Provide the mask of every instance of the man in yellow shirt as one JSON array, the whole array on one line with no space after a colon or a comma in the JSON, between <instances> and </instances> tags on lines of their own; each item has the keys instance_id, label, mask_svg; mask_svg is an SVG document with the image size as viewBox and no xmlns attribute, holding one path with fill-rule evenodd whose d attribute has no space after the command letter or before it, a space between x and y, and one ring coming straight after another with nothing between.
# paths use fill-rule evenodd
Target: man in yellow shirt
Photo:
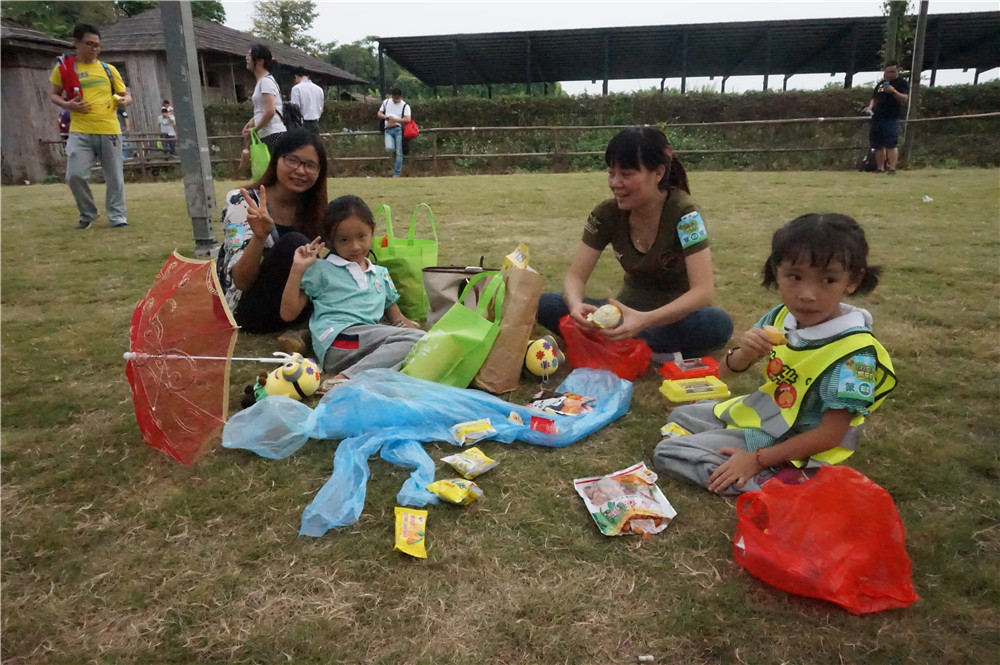
<instances>
[{"instance_id":1,"label":"man in yellow shirt","mask_svg":"<svg viewBox=\"0 0 1000 665\"><path fill-rule=\"evenodd\" d=\"M106 185L106 207L111 228L127 228L120 124L117 115L117 109L131 104L132 98L116 68L99 61L100 33L94 26L79 23L74 29L75 58L66 58L64 63L55 67L50 76L51 88L50 99L55 105L70 111L70 128L66 145L67 165L66 180L75 199L79 213L78 229L88 229L99 213L88 183L91 168L95 158L100 159Z\"/></svg>"}]
</instances>

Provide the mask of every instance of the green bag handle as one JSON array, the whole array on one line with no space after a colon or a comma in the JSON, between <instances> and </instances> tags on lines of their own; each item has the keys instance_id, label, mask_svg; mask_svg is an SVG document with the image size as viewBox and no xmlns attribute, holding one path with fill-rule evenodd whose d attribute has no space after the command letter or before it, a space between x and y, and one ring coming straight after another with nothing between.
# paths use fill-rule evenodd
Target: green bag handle
<instances>
[{"instance_id":1,"label":"green bag handle","mask_svg":"<svg viewBox=\"0 0 1000 665\"><path fill-rule=\"evenodd\" d=\"M414 209L410 223L408 237L409 240L415 240L415 235L416 225L418 214L422 207L427 209L429 218L435 243L438 242L435 219L434 213L428 204L421 202Z\"/></svg>"},{"instance_id":2,"label":"green bag handle","mask_svg":"<svg viewBox=\"0 0 1000 665\"><path fill-rule=\"evenodd\" d=\"M488 277L493 277L483 293L476 308L476 313L485 318L487 309L492 299L496 299L494 310L495 316L494 323L498 323L505 295L505 283L501 273L494 271L485 271L470 278L457 301L459 304L464 303L470 291L477 282Z\"/></svg>"},{"instance_id":3,"label":"green bag handle","mask_svg":"<svg viewBox=\"0 0 1000 665\"><path fill-rule=\"evenodd\" d=\"M256 129L251 129L250 132L251 145L259 144L263 143L259 137L257 133Z\"/></svg>"},{"instance_id":4,"label":"green bag handle","mask_svg":"<svg viewBox=\"0 0 1000 665\"><path fill-rule=\"evenodd\" d=\"M374 215L377 221L379 215L383 215L386 228L387 248L388 247L393 245L393 235L391 217L391 208L386 204L381 204L375 211Z\"/></svg>"}]
</instances>

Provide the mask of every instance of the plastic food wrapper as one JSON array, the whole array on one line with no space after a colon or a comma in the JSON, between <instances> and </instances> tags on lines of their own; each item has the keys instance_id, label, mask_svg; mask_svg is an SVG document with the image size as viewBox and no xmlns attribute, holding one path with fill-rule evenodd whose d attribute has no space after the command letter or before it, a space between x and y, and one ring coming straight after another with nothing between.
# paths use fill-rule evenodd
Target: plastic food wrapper
<instances>
[{"instance_id":1,"label":"plastic food wrapper","mask_svg":"<svg viewBox=\"0 0 1000 665\"><path fill-rule=\"evenodd\" d=\"M303 513L300 535L319 537L332 528L355 524L364 508L369 472L369 458L380 453L385 461L414 470L396 497L400 506L421 507L438 501L438 497L424 488L434 481L434 461L423 448L422 442L453 440L449 430L454 424L489 417L497 433L490 438L505 444L515 441L550 447L565 447L593 433L628 412L633 390L632 384L604 370L575 369L556 390L592 396L594 410L574 418L562 418L558 433L548 434L531 429L529 422L539 411L511 403L481 391L457 388L418 379L385 368L362 371L341 387L325 395L315 409L286 397L270 396L231 417L222 431L223 448L247 450L270 459L281 459L294 453L313 438L316 445L330 446L325 440L338 441L332 475ZM509 419L510 414L517 414L521 423Z\"/></svg>"},{"instance_id":2,"label":"plastic food wrapper","mask_svg":"<svg viewBox=\"0 0 1000 665\"><path fill-rule=\"evenodd\" d=\"M451 466L466 479L471 480L486 472L498 465L498 462L485 455L482 450L476 447L472 447L465 450L461 453L442 458L441 460Z\"/></svg>"},{"instance_id":3,"label":"plastic food wrapper","mask_svg":"<svg viewBox=\"0 0 1000 665\"><path fill-rule=\"evenodd\" d=\"M591 397L572 393L562 393L550 390L543 390L534 395L528 406L550 413L560 415L575 416L592 411L591 403L595 400Z\"/></svg>"},{"instance_id":4,"label":"plastic food wrapper","mask_svg":"<svg viewBox=\"0 0 1000 665\"><path fill-rule=\"evenodd\" d=\"M457 478L454 479L437 481L429 485L427 489L446 501L459 505L468 505L483 495L482 491L473 481Z\"/></svg>"},{"instance_id":5,"label":"plastic food wrapper","mask_svg":"<svg viewBox=\"0 0 1000 665\"><path fill-rule=\"evenodd\" d=\"M395 545L394 550L403 552L417 558L426 558L426 522L429 511L404 508L397 506L395 510Z\"/></svg>"},{"instance_id":6,"label":"plastic food wrapper","mask_svg":"<svg viewBox=\"0 0 1000 665\"><path fill-rule=\"evenodd\" d=\"M450 431L452 438L460 445L468 445L477 441L485 439L498 432L493 428L489 418L459 423L453 426Z\"/></svg>"},{"instance_id":7,"label":"plastic food wrapper","mask_svg":"<svg viewBox=\"0 0 1000 665\"><path fill-rule=\"evenodd\" d=\"M677 514L655 482L658 477L641 462L630 467L605 476L574 479L574 486L602 533L607 536L631 534L650 535L663 531Z\"/></svg>"},{"instance_id":8,"label":"plastic food wrapper","mask_svg":"<svg viewBox=\"0 0 1000 665\"><path fill-rule=\"evenodd\" d=\"M506 256L500 270L506 270L511 268L522 269L527 269L530 262L530 254L528 246L522 242L515 250Z\"/></svg>"},{"instance_id":9,"label":"plastic food wrapper","mask_svg":"<svg viewBox=\"0 0 1000 665\"><path fill-rule=\"evenodd\" d=\"M673 438L683 436L687 436L691 434L691 432L676 423L669 422L660 428L660 434L666 438Z\"/></svg>"}]
</instances>

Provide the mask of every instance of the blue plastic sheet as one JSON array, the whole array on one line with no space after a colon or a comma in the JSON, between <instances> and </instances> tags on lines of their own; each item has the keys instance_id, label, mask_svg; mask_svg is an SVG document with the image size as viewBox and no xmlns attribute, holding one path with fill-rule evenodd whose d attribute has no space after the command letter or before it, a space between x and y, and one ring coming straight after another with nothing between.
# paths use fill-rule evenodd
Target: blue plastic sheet
<instances>
[{"instance_id":1,"label":"blue plastic sheet","mask_svg":"<svg viewBox=\"0 0 1000 665\"><path fill-rule=\"evenodd\" d=\"M362 372L340 388L325 396L314 409L285 397L271 396L232 417L223 429L223 447L245 449L272 460L284 458L301 448L309 439L341 440L334 457L334 473L303 513L301 535L320 536L331 528L355 523L363 510L369 474L368 459L377 453L392 464L414 469L396 498L400 504L418 507L436 502L436 497L424 488L433 481L435 465L419 442L446 441L454 443L449 428L460 422L489 418L497 433L489 438L506 443L517 441L558 448L576 442L625 414L631 405L632 383L604 370L575 369L556 390L595 397L594 411L573 417L552 416L538 410L507 402L481 391L445 386L381 368ZM538 415L556 420L559 432L549 435L529 428L530 417ZM507 419L512 411L520 415L523 425Z\"/></svg>"}]
</instances>

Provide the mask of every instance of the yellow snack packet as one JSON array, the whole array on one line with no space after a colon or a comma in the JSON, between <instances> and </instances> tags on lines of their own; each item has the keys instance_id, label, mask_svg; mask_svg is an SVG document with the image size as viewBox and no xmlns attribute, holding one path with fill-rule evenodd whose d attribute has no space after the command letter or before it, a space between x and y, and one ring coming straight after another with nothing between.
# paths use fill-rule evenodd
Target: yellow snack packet
<instances>
[{"instance_id":1,"label":"yellow snack packet","mask_svg":"<svg viewBox=\"0 0 1000 665\"><path fill-rule=\"evenodd\" d=\"M446 501L459 505L467 505L482 496L483 492L474 482L458 478L453 479L437 481L426 487L427 490L435 494Z\"/></svg>"},{"instance_id":2,"label":"yellow snack packet","mask_svg":"<svg viewBox=\"0 0 1000 665\"><path fill-rule=\"evenodd\" d=\"M672 438L682 436L687 436L692 433L676 423L669 422L660 428L660 434L666 438Z\"/></svg>"},{"instance_id":3,"label":"yellow snack packet","mask_svg":"<svg viewBox=\"0 0 1000 665\"><path fill-rule=\"evenodd\" d=\"M443 458L440 460L449 464L466 479L471 480L496 466L498 462L488 457L478 447L472 447L467 449L461 453Z\"/></svg>"},{"instance_id":4,"label":"yellow snack packet","mask_svg":"<svg viewBox=\"0 0 1000 665\"><path fill-rule=\"evenodd\" d=\"M458 444L465 446L490 436L496 434L497 430L493 428L490 419L487 418L478 420L459 423L450 428L450 432Z\"/></svg>"},{"instance_id":5,"label":"yellow snack packet","mask_svg":"<svg viewBox=\"0 0 1000 665\"><path fill-rule=\"evenodd\" d=\"M403 552L417 558L427 558L425 543L425 533L428 511L404 508L397 506L395 510L395 545L394 550Z\"/></svg>"},{"instance_id":6,"label":"yellow snack packet","mask_svg":"<svg viewBox=\"0 0 1000 665\"><path fill-rule=\"evenodd\" d=\"M500 270L506 270L510 268L527 269L530 261L530 254L528 246L522 242L515 250L506 256Z\"/></svg>"}]
</instances>

